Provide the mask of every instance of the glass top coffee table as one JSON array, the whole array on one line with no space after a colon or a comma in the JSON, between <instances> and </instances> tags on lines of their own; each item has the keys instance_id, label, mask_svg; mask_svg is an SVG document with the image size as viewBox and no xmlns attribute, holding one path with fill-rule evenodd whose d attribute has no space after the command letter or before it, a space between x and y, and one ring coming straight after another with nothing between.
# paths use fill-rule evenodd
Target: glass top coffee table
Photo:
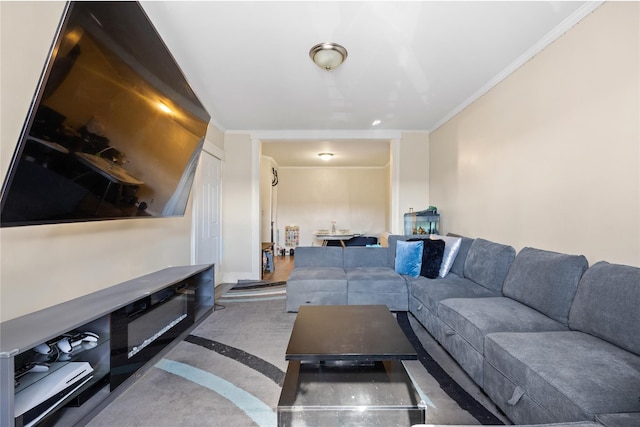
<instances>
[{"instance_id":1,"label":"glass top coffee table","mask_svg":"<svg viewBox=\"0 0 640 427\"><path fill-rule=\"evenodd\" d=\"M421 400L401 361L417 359L417 353L400 328L395 318L384 305L352 306L301 306L296 318L285 357L289 362L277 410L278 426L305 426L309 425L336 426L358 425L377 426L408 426L425 422L425 404Z\"/></svg>"}]
</instances>

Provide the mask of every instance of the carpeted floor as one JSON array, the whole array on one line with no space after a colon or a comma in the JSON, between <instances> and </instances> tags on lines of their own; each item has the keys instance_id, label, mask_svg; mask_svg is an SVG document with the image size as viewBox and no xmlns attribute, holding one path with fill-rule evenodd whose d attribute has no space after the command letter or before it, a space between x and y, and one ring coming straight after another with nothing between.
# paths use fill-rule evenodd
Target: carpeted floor
<instances>
[{"instance_id":1,"label":"carpeted floor","mask_svg":"<svg viewBox=\"0 0 640 427\"><path fill-rule=\"evenodd\" d=\"M296 314L285 312L285 287L280 285L248 289L238 288L229 291L217 301L216 311L192 331L191 335L177 345L91 421L88 426L276 426L276 409L287 364L284 354ZM501 420L476 401L480 395L473 391L469 393L457 383L462 377L452 377L440 367L441 361L435 362L424 348L418 351L420 360L403 362L427 405L427 423L452 425L471 424L500 424ZM412 342L419 347L433 345L426 333L410 314L400 313L398 320Z\"/></svg>"}]
</instances>

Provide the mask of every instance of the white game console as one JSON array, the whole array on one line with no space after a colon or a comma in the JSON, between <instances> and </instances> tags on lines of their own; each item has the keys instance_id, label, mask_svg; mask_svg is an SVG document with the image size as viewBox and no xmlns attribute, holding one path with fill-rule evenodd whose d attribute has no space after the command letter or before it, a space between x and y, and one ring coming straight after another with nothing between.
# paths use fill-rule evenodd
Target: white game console
<instances>
[{"instance_id":1,"label":"white game console","mask_svg":"<svg viewBox=\"0 0 640 427\"><path fill-rule=\"evenodd\" d=\"M43 377L15 395L14 406L15 410L14 417L25 415L25 426L33 424L42 418L59 403L93 377L92 376L93 369L88 362L71 362L63 364L55 363L51 363L51 373L30 373L26 375L39 375ZM63 365L58 367L54 365Z\"/></svg>"}]
</instances>

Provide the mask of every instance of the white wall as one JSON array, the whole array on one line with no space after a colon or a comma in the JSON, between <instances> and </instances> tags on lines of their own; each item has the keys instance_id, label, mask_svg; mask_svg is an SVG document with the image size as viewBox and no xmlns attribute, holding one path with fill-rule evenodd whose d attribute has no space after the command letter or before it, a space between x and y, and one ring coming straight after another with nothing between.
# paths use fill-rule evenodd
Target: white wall
<instances>
[{"instance_id":1,"label":"white wall","mask_svg":"<svg viewBox=\"0 0 640 427\"><path fill-rule=\"evenodd\" d=\"M260 182L260 150L255 150L257 142L251 140L250 135L241 133L227 133L224 140L225 152L225 163L222 184L224 189L222 197L223 211L222 217L223 237L223 252L222 256L223 282L228 283L233 283L240 279L258 279L260 268L260 206L259 202Z\"/></svg>"},{"instance_id":2,"label":"white wall","mask_svg":"<svg viewBox=\"0 0 640 427\"><path fill-rule=\"evenodd\" d=\"M584 254L592 264L599 260L640 266L640 71L639 2L607 2L485 95L431 134L430 181L431 202L440 208L442 215L442 231L487 238L517 247L530 246L562 252Z\"/></svg>"},{"instance_id":3,"label":"white wall","mask_svg":"<svg viewBox=\"0 0 640 427\"><path fill-rule=\"evenodd\" d=\"M280 233L279 245L284 246L284 233L286 225L296 225L300 227L300 246L308 246L321 244L312 234L319 229L331 229L332 221L336 221L336 229L348 229L353 232L376 236L385 231L387 220L386 216L388 201L388 185L386 168L299 167L301 168L281 167L279 171L278 198L278 222Z\"/></svg>"},{"instance_id":4,"label":"white wall","mask_svg":"<svg viewBox=\"0 0 640 427\"><path fill-rule=\"evenodd\" d=\"M392 164L391 169L392 187L391 192L396 201L392 205L392 227L390 231L394 234L404 234L404 214L412 210L417 211L427 209L430 204L429 181L429 134L425 132L403 132L401 140L392 142Z\"/></svg>"},{"instance_id":5,"label":"white wall","mask_svg":"<svg viewBox=\"0 0 640 427\"><path fill-rule=\"evenodd\" d=\"M224 133L220 129L219 130L213 118L208 127L207 131L206 140L213 144L223 152L224 150ZM212 152L216 149L212 149L214 150L211 150Z\"/></svg>"},{"instance_id":6,"label":"white wall","mask_svg":"<svg viewBox=\"0 0 640 427\"><path fill-rule=\"evenodd\" d=\"M0 230L2 273L2 298L0 318L7 319L113 285L168 265L188 264L190 259L191 211L182 219L125 220L90 223L27 227ZM5 175L64 7L62 2L0 2L2 21L2 107L1 174ZM255 169L255 143L248 134L224 134L211 126L207 139L226 150L223 177L223 223L222 282L233 282L238 279L257 278L260 270L259 244L261 240L259 212L259 166ZM389 203L380 206L377 219L349 227L366 232L389 230ZM387 177L379 184L388 202L389 181ZM406 161L415 161L415 156L408 155Z\"/></svg>"},{"instance_id":7,"label":"white wall","mask_svg":"<svg viewBox=\"0 0 640 427\"><path fill-rule=\"evenodd\" d=\"M167 219L133 219L85 223L18 227L0 230L0 320L6 320L111 286L141 275L173 265L188 265L190 261L191 212L189 207L184 217ZM1 103L0 120L0 176L5 176L52 42L64 8L64 2L0 2Z\"/></svg>"},{"instance_id":8,"label":"white wall","mask_svg":"<svg viewBox=\"0 0 640 427\"><path fill-rule=\"evenodd\" d=\"M379 168L278 168L279 183L276 189L276 224L278 232L274 233L275 242L283 246L285 242L284 230L287 225L299 225L301 234L300 245L321 244L312 236L315 230L330 227L334 219L338 228L350 229L355 232L375 235L387 231L403 233L403 214L412 207L416 210L429 207L429 134L425 132L403 132L398 139L392 141L390 165ZM223 283L233 283L240 279L259 279L261 269L260 244L270 233L260 213L266 207L266 181L270 182L270 171L261 154L260 141L247 132L227 132L224 139L225 155L225 170L223 178Z\"/></svg>"}]
</instances>

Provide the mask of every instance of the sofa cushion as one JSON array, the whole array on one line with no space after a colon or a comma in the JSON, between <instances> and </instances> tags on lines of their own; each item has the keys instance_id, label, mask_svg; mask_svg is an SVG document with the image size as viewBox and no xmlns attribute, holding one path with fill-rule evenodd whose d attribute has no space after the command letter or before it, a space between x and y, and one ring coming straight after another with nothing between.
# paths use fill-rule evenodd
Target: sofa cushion
<instances>
[{"instance_id":1,"label":"sofa cushion","mask_svg":"<svg viewBox=\"0 0 640 427\"><path fill-rule=\"evenodd\" d=\"M485 340L485 389L491 397L515 423L526 422L535 416L529 413L525 419L511 416L518 413L519 399L524 395L552 417L554 421L593 420L596 414L618 412L636 412L640 410L640 357L591 335L575 331L561 331L559 332L501 333L489 334ZM513 384L514 390L505 390L504 383L499 387L493 387L498 381L497 376L504 376Z\"/></svg>"},{"instance_id":2,"label":"sofa cushion","mask_svg":"<svg viewBox=\"0 0 640 427\"><path fill-rule=\"evenodd\" d=\"M437 310L438 303L443 300L450 298L468 298L489 297L498 296L499 294L476 284L468 279L461 278L453 273L449 273L446 278L428 279L421 276L414 278L407 278L410 293L428 309L435 314Z\"/></svg>"},{"instance_id":3,"label":"sofa cushion","mask_svg":"<svg viewBox=\"0 0 640 427\"><path fill-rule=\"evenodd\" d=\"M445 242L440 239L435 240L428 238L423 239L421 238L414 238L407 241L423 241L423 249L422 258L420 275L432 279L438 277L443 259L445 248Z\"/></svg>"},{"instance_id":4,"label":"sofa cushion","mask_svg":"<svg viewBox=\"0 0 640 427\"><path fill-rule=\"evenodd\" d=\"M356 304L377 305L381 304L386 305L391 311L408 311L408 291L406 282L404 278L393 270L387 267L355 267L357 268L346 269L347 285L347 303L352 305Z\"/></svg>"},{"instance_id":5,"label":"sofa cushion","mask_svg":"<svg viewBox=\"0 0 640 427\"><path fill-rule=\"evenodd\" d=\"M492 297L490 298L458 298L442 300L438 306L438 317L442 323L441 344L476 383L482 386L484 365L483 357L484 353L484 337L490 333L503 331L516 332L525 332L559 330L568 330L567 326L553 320L528 306L506 297Z\"/></svg>"},{"instance_id":6,"label":"sofa cushion","mask_svg":"<svg viewBox=\"0 0 640 427\"><path fill-rule=\"evenodd\" d=\"M622 265L612 264L602 261L595 264L584 273L580 282L570 311L569 320L569 327L602 338L636 354L640 355L640 334L639 330L640 318L640 268Z\"/></svg>"},{"instance_id":7,"label":"sofa cushion","mask_svg":"<svg viewBox=\"0 0 640 427\"><path fill-rule=\"evenodd\" d=\"M405 293L394 292L390 293L355 292L349 292L347 295L347 304L352 305L386 305L389 310L394 312L403 311L408 311L408 295Z\"/></svg>"},{"instance_id":8,"label":"sofa cushion","mask_svg":"<svg viewBox=\"0 0 640 427\"><path fill-rule=\"evenodd\" d=\"M384 247L359 247L353 246L343 248L344 262L344 269L360 267L386 267L388 263L388 248Z\"/></svg>"},{"instance_id":9,"label":"sofa cushion","mask_svg":"<svg viewBox=\"0 0 640 427\"><path fill-rule=\"evenodd\" d=\"M522 332L555 331L568 330L566 326L525 305L507 297L492 297L488 298L459 298L442 300L438 306L438 317L480 353L484 354L484 337L490 333L497 332Z\"/></svg>"},{"instance_id":10,"label":"sofa cushion","mask_svg":"<svg viewBox=\"0 0 640 427\"><path fill-rule=\"evenodd\" d=\"M518 425L518 427L602 427L603 425L596 422L592 422L586 421L584 422L579 422L553 423L542 425L538 424ZM426 424L422 425L418 424L412 427L421 427L425 426L432 427L449 427L451 424ZM637 425L630 425L624 427L637 427ZM473 425L468 425L470 427ZM617 427L622 427L621 425Z\"/></svg>"},{"instance_id":11,"label":"sofa cushion","mask_svg":"<svg viewBox=\"0 0 640 427\"><path fill-rule=\"evenodd\" d=\"M392 292L396 289L402 288L406 293L407 285L405 279L400 275L394 271L386 267L357 267L344 270L348 283L348 288L349 292L354 291L363 292L367 291L372 292Z\"/></svg>"},{"instance_id":12,"label":"sofa cushion","mask_svg":"<svg viewBox=\"0 0 640 427\"><path fill-rule=\"evenodd\" d=\"M295 267L291 272L287 280L287 283L298 281L317 281L340 280L346 281L346 274L343 268L339 267Z\"/></svg>"},{"instance_id":13,"label":"sofa cushion","mask_svg":"<svg viewBox=\"0 0 640 427\"><path fill-rule=\"evenodd\" d=\"M294 264L294 268L305 267L336 267L343 268L343 249L340 247L331 247L313 246L311 247L298 247L295 249Z\"/></svg>"},{"instance_id":14,"label":"sofa cushion","mask_svg":"<svg viewBox=\"0 0 640 427\"><path fill-rule=\"evenodd\" d=\"M640 426L640 412L636 412L632 413L622 413L600 414L596 415L596 420L602 425L606 427L635 427Z\"/></svg>"},{"instance_id":15,"label":"sofa cushion","mask_svg":"<svg viewBox=\"0 0 640 427\"><path fill-rule=\"evenodd\" d=\"M506 277L503 287L503 294L508 297L534 308L549 317L566 325L568 324L569 311L580 279L588 266L588 260L583 256L564 254L526 247L521 250L515 258Z\"/></svg>"},{"instance_id":16,"label":"sofa cushion","mask_svg":"<svg viewBox=\"0 0 640 427\"><path fill-rule=\"evenodd\" d=\"M451 267L450 272L454 273L460 277L464 277L464 266L468 253L470 247L474 239L466 237L461 237L461 242L459 250L457 255Z\"/></svg>"},{"instance_id":17,"label":"sofa cushion","mask_svg":"<svg viewBox=\"0 0 640 427\"><path fill-rule=\"evenodd\" d=\"M469 279L483 286L488 289L501 293L504 280L515 257L515 249L510 246L496 243L483 239L477 238L472 243L469 249L465 263L464 272L464 277Z\"/></svg>"},{"instance_id":18,"label":"sofa cushion","mask_svg":"<svg viewBox=\"0 0 640 427\"><path fill-rule=\"evenodd\" d=\"M296 267L291 272L287 280L286 305L287 312L297 312L301 305L342 305L347 304L347 284L346 275L344 269L340 267Z\"/></svg>"},{"instance_id":19,"label":"sofa cushion","mask_svg":"<svg viewBox=\"0 0 640 427\"><path fill-rule=\"evenodd\" d=\"M405 241L398 241L396 246L395 263L395 271L400 274L407 275L414 277L417 277L420 273L422 259L423 245L423 241L415 241L411 242Z\"/></svg>"}]
</instances>

